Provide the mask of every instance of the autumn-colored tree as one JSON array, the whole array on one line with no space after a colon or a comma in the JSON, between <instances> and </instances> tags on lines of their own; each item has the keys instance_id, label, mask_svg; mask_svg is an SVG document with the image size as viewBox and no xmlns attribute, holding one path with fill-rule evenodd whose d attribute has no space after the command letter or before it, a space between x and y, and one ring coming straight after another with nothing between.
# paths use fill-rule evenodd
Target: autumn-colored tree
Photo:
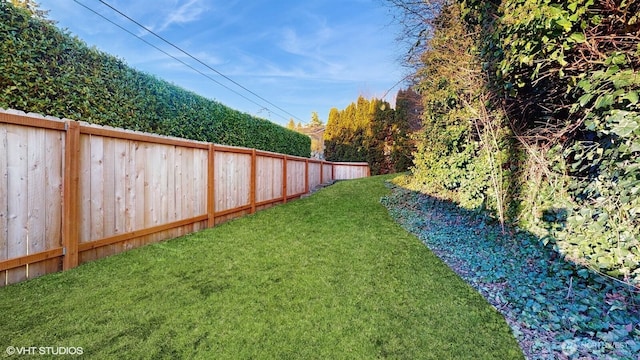
<instances>
[{"instance_id":1,"label":"autumn-colored tree","mask_svg":"<svg viewBox=\"0 0 640 360\"><path fill-rule=\"evenodd\" d=\"M52 21L46 19L48 11L40 9L39 5L36 1L32 0L8 0L13 6L25 9L34 16L42 20L47 22L52 23Z\"/></svg>"},{"instance_id":2,"label":"autumn-colored tree","mask_svg":"<svg viewBox=\"0 0 640 360\"><path fill-rule=\"evenodd\" d=\"M314 111L311 116L311 120L309 124L309 127L321 127L324 125L322 121L319 118L318 113Z\"/></svg>"},{"instance_id":3,"label":"autumn-colored tree","mask_svg":"<svg viewBox=\"0 0 640 360\"><path fill-rule=\"evenodd\" d=\"M363 143L366 120L362 114L364 106L366 100L360 96L358 103L361 105L359 110L357 103L351 103L342 111L338 112L338 116L335 116L336 112L331 111L327 125L327 131L325 134L325 145L326 143L325 155L326 159L332 161L366 161L366 155L365 148Z\"/></svg>"}]
</instances>

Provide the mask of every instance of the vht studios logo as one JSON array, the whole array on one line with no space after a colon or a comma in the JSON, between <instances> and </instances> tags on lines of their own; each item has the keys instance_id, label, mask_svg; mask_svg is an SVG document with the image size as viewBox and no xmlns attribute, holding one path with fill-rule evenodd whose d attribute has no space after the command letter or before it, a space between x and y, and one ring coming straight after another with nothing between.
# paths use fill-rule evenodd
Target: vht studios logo
<instances>
[{"instance_id":1,"label":"vht studios logo","mask_svg":"<svg viewBox=\"0 0 640 360\"><path fill-rule=\"evenodd\" d=\"M62 347L42 346L20 347L8 346L6 349L6 354L10 356L13 355L83 355L83 347Z\"/></svg>"}]
</instances>

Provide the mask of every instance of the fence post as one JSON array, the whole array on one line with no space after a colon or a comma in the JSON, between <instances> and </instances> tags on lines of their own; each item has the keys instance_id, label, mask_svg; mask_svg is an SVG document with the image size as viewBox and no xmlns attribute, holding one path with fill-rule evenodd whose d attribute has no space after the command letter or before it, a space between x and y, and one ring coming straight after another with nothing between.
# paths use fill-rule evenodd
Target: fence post
<instances>
[{"instance_id":1,"label":"fence post","mask_svg":"<svg viewBox=\"0 0 640 360\"><path fill-rule=\"evenodd\" d=\"M288 156L284 155L283 160L283 202L286 203L287 201L287 157Z\"/></svg>"},{"instance_id":2,"label":"fence post","mask_svg":"<svg viewBox=\"0 0 640 360\"><path fill-rule=\"evenodd\" d=\"M250 200L251 208L250 213L252 214L256 212L256 193L257 171L257 166L256 161L257 163L256 149L252 149L251 158L251 162L250 177L251 175L250 184Z\"/></svg>"},{"instance_id":3,"label":"fence post","mask_svg":"<svg viewBox=\"0 0 640 360\"><path fill-rule=\"evenodd\" d=\"M208 227L210 228L215 226L215 186L214 182L215 178L215 145L210 142L208 150L208 163L207 176L208 180L207 191L207 205L208 223Z\"/></svg>"},{"instance_id":4,"label":"fence post","mask_svg":"<svg viewBox=\"0 0 640 360\"><path fill-rule=\"evenodd\" d=\"M78 122L74 121L67 121L66 125L64 163L64 172L62 201L63 213L63 232L62 237L63 255L63 271L78 266L79 258L78 250L79 236L79 228L80 224L78 214L79 203L78 198L79 176L80 142L80 127Z\"/></svg>"},{"instance_id":5,"label":"fence post","mask_svg":"<svg viewBox=\"0 0 640 360\"><path fill-rule=\"evenodd\" d=\"M305 159L305 194L309 193L309 160L307 159Z\"/></svg>"}]
</instances>

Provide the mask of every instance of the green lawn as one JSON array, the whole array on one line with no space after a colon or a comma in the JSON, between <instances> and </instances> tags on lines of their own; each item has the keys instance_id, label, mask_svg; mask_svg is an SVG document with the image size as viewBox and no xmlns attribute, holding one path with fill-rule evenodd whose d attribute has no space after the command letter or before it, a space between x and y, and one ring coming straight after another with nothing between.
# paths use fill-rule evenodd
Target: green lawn
<instances>
[{"instance_id":1,"label":"green lawn","mask_svg":"<svg viewBox=\"0 0 640 360\"><path fill-rule=\"evenodd\" d=\"M418 359L521 359L523 355L503 318L477 293L456 275L412 235L408 234L391 219L378 199L388 192L383 183L387 176L340 182L307 198L292 202L185 237L148 246L87 264L67 272L54 274L0 289L0 353L4 355L6 347L53 346L81 347L89 358L179 358L354 359L393 358Z\"/></svg>"}]
</instances>

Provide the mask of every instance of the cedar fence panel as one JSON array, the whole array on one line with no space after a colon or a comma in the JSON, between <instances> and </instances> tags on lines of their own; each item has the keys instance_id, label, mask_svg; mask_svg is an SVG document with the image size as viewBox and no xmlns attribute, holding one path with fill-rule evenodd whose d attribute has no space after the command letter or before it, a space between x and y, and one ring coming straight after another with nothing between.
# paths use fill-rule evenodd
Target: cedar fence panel
<instances>
[{"instance_id":1,"label":"cedar fence panel","mask_svg":"<svg viewBox=\"0 0 640 360\"><path fill-rule=\"evenodd\" d=\"M364 163L352 164L354 163L333 163L333 180L345 180L371 176L370 175L370 170L368 164Z\"/></svg>"},{"instance_id":2,"label":"cedar fence panel","mask_svg":"<svg viewBox=\"0 0 640 360\"><path fill-rule=\"evenodd\" d=\"M265 204L281 201L283 196L283 176L284 156L280 157L257 155L256 164L256 202L258 206L267 205Z\"/></svg>"},{"instance_id":3,"label":"cedar fence panel","mask_svg":"<svg viewBox=\"0 0 640 360\"><path fill-rule=\"evenodd\" d=\"M299 196L305 194L305 161L296 159L289 158L287 161L287 175L286 179L287 183L287 198Z\"/></svg>"},{"instance_id":4,"label":"cedar fence panel","mask_svg":"<svg viewBox=\"0 0 640 360\"><path fill-rule=\"evenodd\" d=\"M192 228L170 229L140 238L123 239L124 234L169 224L207 214L206 205L207 159L209 150L154 143L143 143L138 141L81 133L80 139L81 145L79 198L81 211L79 241L81 245L80 263L122 252L151 241L165 239L169 234L177 236L202 228L198 222ZM115 239L112 243L108 241L95 242L107 238Z\"/></svg>"},{"instance_id":5,"label":"cedar fence panel","mask_svg":"<svg viewBox=\"0 0 640 360\"><path fill-rule=\"evenodd\" d=\"M176 138L166 137L0 109L0 287L34 277L75 267L80 264L147 244L180 236L299 197L321 185L335 180L370 176L367 163L334 163L244 148L217 145Z\"/></svg>"},{"instance_id":6,"label":"cedar fence panel","mask_svg":"<svg viewBox=\"0 0 640 360\"><path fill-rule=\"evenodd\" d=\"M61 241L62 201L60 192L63 176L62 154L65 150L63 135L65 123L61 121L38 119L27 119L24 126L5 120L8 115L0 113L0 263L7 264L0 267L0 286L17 282L57 270L60 266L58 256L62 254Z\"/></svg>"},{"instance_id":7,"label":"cedar fence panel","mask_svg":"<svg viewBox=\"0 0 640 360\"><path fill-rule=\"evenodd\" d=\"M334 180L333 171L333 166L332 164L323 162L321 168L322 176L322 182L323 184L328 183Z\"/></svg>"},{"instance_id":8,"label":"cedar fence panel","mask_svg":"<svg viewBox=\"0 0 640 360\"><path fill-rule=\"evenodd\" d=\"M309 190L316 188L323 183L321 170L322 168L322 162L314 162L310 161L308 165L308 169L309 175L308 179L309 183Z\"/></svg>"},{"instance_id":9,"label":"cedar fence panel","mask_svg":"<svg viewBox=\"0 0 640 360\"><path fill-rule=\"evenodd\" d=\"M215 154L214 185L215 191L214 198L216 199L215 206L216 217L221 216L226 220L234 216L228 216L247 212L251 206L250 196L251 188L251 163L252 157L250 153L234 153L230 147L226 147L220 149L216 148Z\"/></svg>"}]
</instances>

